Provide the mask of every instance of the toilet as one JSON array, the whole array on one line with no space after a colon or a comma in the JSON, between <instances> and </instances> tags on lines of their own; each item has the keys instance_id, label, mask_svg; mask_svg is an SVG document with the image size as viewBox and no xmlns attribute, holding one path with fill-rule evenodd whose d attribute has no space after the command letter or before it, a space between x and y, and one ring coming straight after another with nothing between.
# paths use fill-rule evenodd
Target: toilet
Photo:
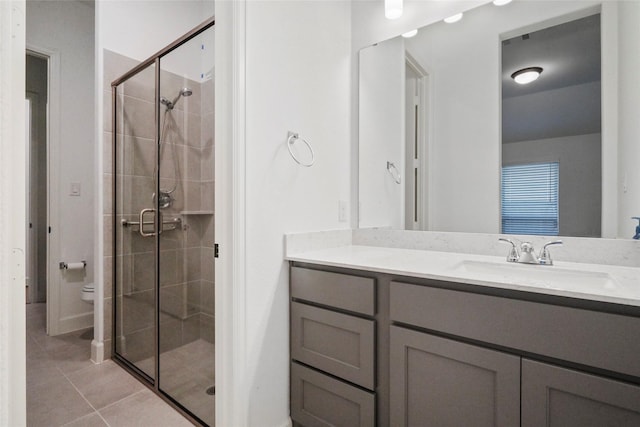
<instances>
[{"instance_id":1,"label":"toilet","mask_svg":"<svg viewBox=\"0 0 640 427\"><path fill-rule=\"evenodd\" d=\"M93 304L94 298L94 286L93 282L83 286L81 290L81 298L82 300L87 302Z\"/></svg>"}]
</instances>

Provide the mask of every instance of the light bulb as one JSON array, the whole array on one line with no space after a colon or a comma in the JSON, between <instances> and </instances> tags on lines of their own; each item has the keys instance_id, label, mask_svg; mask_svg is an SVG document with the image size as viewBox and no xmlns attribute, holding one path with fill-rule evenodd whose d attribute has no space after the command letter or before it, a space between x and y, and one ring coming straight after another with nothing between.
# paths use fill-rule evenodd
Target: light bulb
<instances>
[{"instance_id":1,"label":"light bulb","mask_svg":"<svg viewBox=\"0 0 640 427\"><path fill-rule=\"evenodd\" d=\"M538 79L543 70L541 67L528 67L514 72L511 76L516 83L524 85L532 82Z\"/></svg>"},{"instance_id":2,"label":"light bulb","mask_svg":"<svg viewBox=\"0 0 640 427\"><path fill-rule=\"evenodd\" d=\"M403 10L403 0L385 0L385 17L391 20L396 19L402 16Z\"/></svg>"},{"instance_id":3,"label":"light bulb","mask_svg":"<svg viewBox=\"0 0 640 427\"><path fill-rule=\"evenodd\" d=\"M418 29L413 29L415 30L412 30L402 34L402 37L406 38L410 38L416 36L418 32Z\"/></svg>"},{"instance_id":4,"label":"light bulb","mask_svg":"<svg viewBox=\"0 0 640 427\"><path fill-rule=\"evenodd\" d=\"M453 23L457 22L461 20L463 16L463 13L460 13L456 14L444 19L444 22L449 23Z\"/></svg>"}]
</instances>

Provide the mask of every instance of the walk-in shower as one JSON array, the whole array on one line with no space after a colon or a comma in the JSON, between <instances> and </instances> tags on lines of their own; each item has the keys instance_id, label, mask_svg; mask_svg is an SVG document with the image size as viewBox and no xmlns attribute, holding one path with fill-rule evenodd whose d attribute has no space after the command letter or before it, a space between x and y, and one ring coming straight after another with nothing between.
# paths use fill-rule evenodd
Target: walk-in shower
<instances>
[{"instance_id":1,"label":"walk-in shower","mask_svg":"<svg viewBox=\"0 0 640 427\"><path fill-rule=\"evenodd\" d=\"M214 88L213 61L214 21L210 20L112 82L113 122L113 230L114 242L113 265L113 358L195 422L212 426L215 418L214 321Z\"/></svg>"}]
</instances>

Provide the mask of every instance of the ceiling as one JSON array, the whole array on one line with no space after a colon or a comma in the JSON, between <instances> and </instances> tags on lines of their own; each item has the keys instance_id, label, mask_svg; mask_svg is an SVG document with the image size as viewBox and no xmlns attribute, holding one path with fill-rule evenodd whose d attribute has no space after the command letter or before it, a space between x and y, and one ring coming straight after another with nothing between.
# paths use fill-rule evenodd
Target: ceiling
<instances>
[{"instance_id":1,"label":"ceiling","mask_svg":"<svg viewBox=\"0 0 640 427\"><path fill-rule=\"evenodd\" d=\"M579 84L597 81L601 80L600 63L601 54L600 43L600 15L596 14L503 41L502 52L502 64L503 98L506 98ZM539 80L527 85L516 84L510 76L514 71L533 66L539 66L544 68Z\"/></svg>"},{"instance_id":2,"label":"ceiling","mask_svg":"<svg viewBox=\"0 0 640 427\"><path fill-rule=\"evenodd\" d=\"M502 47L502 80L503 116L502 137L503 143L561 137L601 132L601 64L600 15L597 14L505 40ZM514 71L533 66L543 67L543 71L538 80L526 85L517 84L510 76Z\"/></svg>"}]
</instances>

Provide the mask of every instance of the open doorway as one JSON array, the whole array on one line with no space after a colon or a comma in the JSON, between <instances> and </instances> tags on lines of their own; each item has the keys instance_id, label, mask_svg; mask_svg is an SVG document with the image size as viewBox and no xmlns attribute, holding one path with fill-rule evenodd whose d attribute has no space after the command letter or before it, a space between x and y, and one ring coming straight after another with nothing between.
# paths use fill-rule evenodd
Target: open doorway
<instances>
[{"instance_id":1,"label":"open doorway","mask_svg":"<svg viewBox=\"0 0 640 427\"><path fill-rule=\"evenodd\" d=\"M27 303L45 303L47 299L48 231L47 209L48 205L48 122L49 59L45 56L32 51L26 51L26 119L27 173L26 239L27 243L26 263L27 279L26 299Z\"/></svg>"},{"instance_id":2,"label":"open doorway","mask_svg":"<svg viewBox=\"0 0 640 427\"><path fill-rule=\"evenodd\" d=\"M406 51L405 72L405 174L404 180L405 184L405 230L423 230L427 228L428 189L427 154L428 118L427 114L428 94L428 72Z\"/></svg>"}]
</instances>

